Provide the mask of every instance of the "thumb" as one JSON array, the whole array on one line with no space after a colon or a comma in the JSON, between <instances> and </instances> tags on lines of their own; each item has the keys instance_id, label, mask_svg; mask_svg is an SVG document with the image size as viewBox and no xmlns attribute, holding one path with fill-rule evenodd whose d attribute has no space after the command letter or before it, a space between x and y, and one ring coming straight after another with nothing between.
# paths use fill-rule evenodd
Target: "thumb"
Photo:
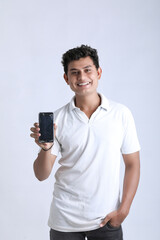
<instances>
[{"instance_id":1,"label":"thumb","mask_svg":"<svg viewBox=\"0 0 160 240\"><path fill-rule=\"evenodd\" d=\"M110 213L103 219L103 220L100 225L100 227L102 227L107 224L108 220L109 222L111 218L115 215L115 211L114 211Z\"/></svg>"},{"instance_id":2,"label":"thumb","mask_svg":"<svg viewBox=\"0 0 160 240\"><path fill-rule=\"evenodd\" d=\"M54 122L54 138L56 136L56 132L57 126Z\"/></svg>"}]
</instances>

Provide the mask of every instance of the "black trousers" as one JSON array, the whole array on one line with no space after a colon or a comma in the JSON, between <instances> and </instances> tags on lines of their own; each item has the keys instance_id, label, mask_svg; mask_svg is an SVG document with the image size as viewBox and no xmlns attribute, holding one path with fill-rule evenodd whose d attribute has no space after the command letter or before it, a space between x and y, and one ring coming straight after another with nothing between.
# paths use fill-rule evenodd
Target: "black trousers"
<instances>
[{"instance_id":1,"label":"black trousers","mask_svg":"<svg viewBox=\"0 0 160 240\"><path fill-rule=\"evenodd\" d=\"M113 227L108 223L103 227L99 228L95 230L84 232L62 232L51 229L50 232L50 240L83 240L87 239L88 240L123 240L123 239L122 227L121 226L116 228L117 227Z\"/></svg>"}]
</instances>

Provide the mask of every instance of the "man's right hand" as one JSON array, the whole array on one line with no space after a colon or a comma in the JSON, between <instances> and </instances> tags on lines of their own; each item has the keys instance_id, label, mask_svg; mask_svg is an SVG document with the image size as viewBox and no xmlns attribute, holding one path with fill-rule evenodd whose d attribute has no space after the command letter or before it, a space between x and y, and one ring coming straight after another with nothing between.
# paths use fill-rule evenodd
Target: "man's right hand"
<instances>
[{"instance_id":1,"label":"man's right hand","mask_svg":"<svg viewBox=\"0 0 160 240\"><path fill-rule=\"evenodd\" d=\"M30 136L35 139L36 144L43 149L47 150L54 144L52 143L39 143L39 138L41 134L39 132L40 130L39 125L38 123L34 123L34 127L31 127L30 129L32 133L31 132ZM56 131L56 126L54 123L54 137L55 139Z\"/></svg>"}]
</instances>

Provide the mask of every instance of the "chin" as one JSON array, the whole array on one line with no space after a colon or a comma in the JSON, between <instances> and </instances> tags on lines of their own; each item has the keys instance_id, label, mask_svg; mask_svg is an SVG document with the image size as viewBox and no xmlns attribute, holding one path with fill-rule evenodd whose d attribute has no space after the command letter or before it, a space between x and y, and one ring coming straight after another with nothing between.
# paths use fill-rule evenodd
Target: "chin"
<instances>
[{"instance_id":1,"label":"chin","mask_svg":"<svg viewBox=\"0 0 160 240\"><path fill-rule=\"evenodd\" d=\"M83 97L87 96L97 93L96 89L95 91L87 91L79 92L75 92L76 95L81 96L85 96Z\"/></svg>"}]
</instances>

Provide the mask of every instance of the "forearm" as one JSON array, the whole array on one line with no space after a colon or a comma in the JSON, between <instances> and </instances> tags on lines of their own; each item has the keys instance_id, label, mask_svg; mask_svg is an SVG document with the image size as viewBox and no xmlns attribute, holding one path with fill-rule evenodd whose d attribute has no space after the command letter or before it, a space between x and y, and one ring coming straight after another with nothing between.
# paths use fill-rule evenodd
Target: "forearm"
<instances>
[{"instance_id":1,"label":"forearm","mask_svg":"<svg viewBox=\"0 0 160 240\"><path fill-rule=\"evenodd\" d=\"M128 214L129 211L134 197L137 190L138 185L140 176L140 168L139 153L134 153L139 156L135 158L135 160L130 163L126 163L125 172L123 187L122 199L121 201L120 210L125 213ZM123 155L124 159L125 161L125 157Z\"/></svg>"},{"instance_id":2,"label":"forearm","mask_svg":"<svg viewBox=\"0 0 160 240\"><path fill-rule=\"evenodd\" d=\"M51 154L51 149L47 151L41 150L39 154L38 155L37 159L35 161L33 166L35 175L36 176L38 180L42 181L48 178L50 174L54 163L56 158L57 157Z\"/></svg>"}]
</instances>

